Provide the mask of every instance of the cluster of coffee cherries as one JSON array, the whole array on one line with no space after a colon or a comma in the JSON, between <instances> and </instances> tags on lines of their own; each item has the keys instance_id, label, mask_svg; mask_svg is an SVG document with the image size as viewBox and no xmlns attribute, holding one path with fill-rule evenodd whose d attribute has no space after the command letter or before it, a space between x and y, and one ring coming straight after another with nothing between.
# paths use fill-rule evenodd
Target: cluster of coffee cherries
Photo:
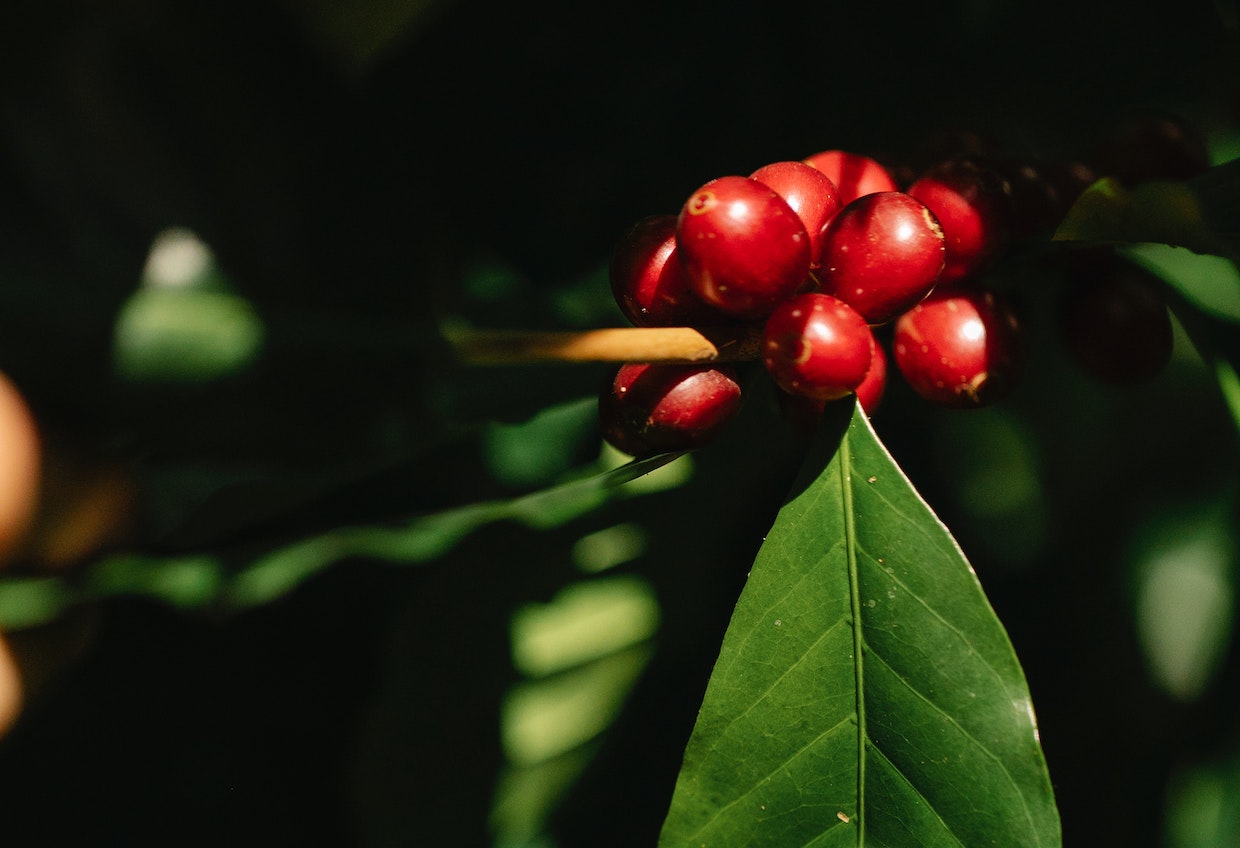
<instances>
[{"instance_id":1,"label":"cluster of coffee cherries","mask_svg":"<svg viewBox=\"0 0 1240 848\"><path fill-rule=\"evenodd\" d=\"M1098 171L1080 162L1036 166L1026 161L967 152L907 176L859 153L831 149L800 160L769 163L748 176L723 176L691 193L677 215L657 215L638 221L618 243L610 265L611 288L622 311L638 327L749 325L761 329L760 356L779 393L784 412L801 421L811 420L827 403L854 394L867 414L877 408L887 380L888 356L874 329L888 335L895 364L910 388L931 403L954 408L976 408L1006 396L1022 368L1021 339L1015 309L1006 294L985 284L984 273L1015 241L1050 234ZM634 457L709 443L739 407L742 389L733 365L623 364L602 389L599 406L604 437L613 445ZM1153 374L1170 357L1171 327L1155 281L1108 250L1081 253L1066 269L1078 280L1064 309L1064 338L1085 367L1104 377L1122 380ZM1150 146L1148 138L1138 138L1115 153L1145 165L1130 149ZM1167 167L1157 166L1129 182L1166 175Z\"/></svg>"}]
</instances>

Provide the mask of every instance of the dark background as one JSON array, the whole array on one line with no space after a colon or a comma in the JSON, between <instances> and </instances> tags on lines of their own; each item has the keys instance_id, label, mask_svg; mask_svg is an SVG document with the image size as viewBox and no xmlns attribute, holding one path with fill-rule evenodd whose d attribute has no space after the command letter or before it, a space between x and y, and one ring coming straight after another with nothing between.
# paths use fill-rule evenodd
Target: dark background
<instances>
[{"instance_id":1,"label":"dark background","mask_svg":"<svg viewBox=\"0 0 1240 848\"><path fill-rule=\"evenodd\" d=\"M552 305L600 267L622 229L642 215L673 210L705 180L839 146L917 163L940 134L970 129L1024 155L1081 156L1126 108L1173 108L1218 138L1240 126L1236 30L1225 25L1228 3L1033 4L723 3L355 3L352 8L227 0L210 4L37 3L0 28L0 271L11 284L0 314L0 360L54 431L133 468L138 478L166 481L184 467L246 471L255 519L240 521L217 501L187 502L172 521L138 521L135 543L157 552L285 537L325 524L419 513L514 492L487 471L473 425L520 419L548 403L593 393L601 368L554 369L535 377L461 371L446 360L434 330L439 315L464 313L481 325L534 329L618 319L604 310L574 320ZM572 571L562 553L580 533L621 520L644 521L654 542L637 569L655 585L665 612L659 652L585 778L572 789L551 829L562 845L653 845L715 650L749 563L795 468L796 440L770 435L771 411L756 401L732 433L702 455L690 487L624 504L561 531L490 527L422 571L350 560L270 606L232 616L178 612L150 601L112 600L100 607L92 647L39 698L0 748L0 832L5 844L481 845L500 750L495 704L514 677L507 654L507 614L521 602L547 599ZM971 521L949 457L969 454L950 414L927 409L897 383L875 425L899 461L970 553L1027 670L1069 845L1158 846L1165 789L1177 764L1222 747L1234 734L1240 669L1229 659L1216 687L1194 705L1174 704L1147 681L1133 636L1116 553L1145 504L1222 487L1234 477L1234 435L1210 384L1194 371L1134 392L1095 388L1070 374L1045 325L1034 325L1029 383L1010 403L1041 458L1046 537L1032 555L987 562L1000 528ZM257 375L207 388L134 390L110 374L111 317L133 289L154 234L172 224L194 229L272 328L271 355ZM479 262L502 265L524 282L514 297L472 302L460 282ZM323 499L287 495L319 468L359 474L355 488Z\"/></svg>"}]
</instances>

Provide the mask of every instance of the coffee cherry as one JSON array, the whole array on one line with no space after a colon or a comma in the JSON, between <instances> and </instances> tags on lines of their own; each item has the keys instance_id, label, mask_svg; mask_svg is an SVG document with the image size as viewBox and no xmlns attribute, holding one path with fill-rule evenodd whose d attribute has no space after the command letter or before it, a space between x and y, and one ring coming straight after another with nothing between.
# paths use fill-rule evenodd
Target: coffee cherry
<instances>
[{"instance_id":1,"label":"coffee cherry","mask_svg":"<svg viewBox=\"0 0 1240 848\"><path fill-rule=\"evenodd\" d=\"M1008 183L1010 190L1012 214L1012 236L1018 238L1051 234L1062 220L1067 209L1060 199L1056 186L1044 172L1042 166L1031 161L1013 157L987 159L989 165Z\"/></svg>"},{"instance_id":2,"label":"coffee cherry","mask_svg":"<svg viewBox=\"0 0 1240 848\"><path fill-rule=\"evenodd\" d=\"M621 366L600 393L599 405L600 421L605 439L619 450L634 456L643 456L666 451L688 450L710 443L739 409L741 393L735 370L726 366L663 365L630 363Z\"/></svg>"},{"instance_id":3,"label":"coffee cherry","mask_svg":"<svg viewBox=\"0 0 1240 848\"><path fill-rule=\"evenodd\" d=\"M675 235L676 217L672 215L655 215L640 220L626 233L614 250L609 268L612 291L623 313L634 325L646 327L691 325L702 326L727 322L727 317L703 303L689 288L688 279L676 253Z\"/></svg>"},{"instance_id":4,"label":"coffee cherry","mask_svg":"<svg viewBox=\"0 0 1240 848\"><path fill-rule=\"evenodd\" d=\"M962 159L947 163L923 175L908 188L908 193L928 206L938 220L946 239L945 267L940 278L941 285L954 282L978 271L1005 249L1010 238L1012 209L1008 185L999 175L972 159Z\"/></svg>"},{"instance_id":5,"label":"coffee cherry","mask_svg":"<svg viewBox=\"0 0 1240 848\"><path fill-rule=\"evenodd\" d=\"M937 221L926 205L905 193L885 191L863 196L849 203L828 225L823 237L823 267L820 272L821 290L847 303L870 324L883 323L916 304L931 291L945 265L945 239Z\"/></svg>"},{"instance_id":6,"label":"coffee cherry","mask_svg":"<svg viewBox=\"0 0 1240 848\"><path fill-rule=\"evenodd\" d=\"M762 183L744 177L728 176L711 181L695 192L683 206L677 221L677 246L692 289L702 300L734 316L751 319L766 316L779 303L797 291L808 277L811 252L810 238L802 221L784 199Z\"/></svg>"},{"instance_id":7,"label":"coffee cherry","mask_svg":"<svg viewBox=\"0 0 1240 848\"><path fill-rule=\"evenodd\" d=\"M749 178L764 184L785 199L802 221L810 238L811 250L810 270L816 270L821 264L822 241L825 228L842 206L836 186L827 176L820 171L802 162L784 161L766 165L751 174Z\"/></svg>"},{"instance_id":8,"label":"coffee cherry","mask_svg":"<svg viewBox=\"0 0 1240 848\"><path fill-rule=\"evenodd\" d=\"M864 319L846 304L831 296L818 293L809 293L794 297L778 306L766 322L763 335L763 362L779 387L787 392L824 400L840 398L856 390L869 372L872 358L872 335Z\"/></svg>"},{"instance_id":9,"label":"coffee cherry","mask_svg":"<svg viewBox=\"0 0 1240 848\"><path fill-rule=\"evenodd\" d=\"M1112 383L1131 383L1153 378L1168 364L1173 352L1173 333L1160 279L1106 249L1100 253L1092 251L1073 257L1060 306L1061 327L1066 346L1075 361L1086 371L1104 381Z\"/></svg>"},{"instance_id":10,"label":"coffee cherry","mask_svg":"<svg viewBox=\"0 0 1240 848\"><path fill-rule=\"evenodd\" d=\"M1019 374L1022 362L1017 320L1011 306L995 292L962 290L935 293L900 317L895 323L894 350L897 366L914 391L931 402L952 408L975 408L995 402L1008 393Z\"/></svg>"},{"instance_id":11,"label":"coffee cherry","mask_svg":"<svg viewBox=\"0 0 1240 848\"><path fill-rule=\"evenodd\" d=\"M1187 180L1205 171L1210 165L1208 148L1202 135L1184 119L1168 113L1151 112L1131 115L1114 125L1099 145L1093 162L1101 175L1114 177L1129 186L1152 180Z\"/></svg>"},{"instance_id":12,"label":"coffee cherry","mask_svg":"<svg viewBox=\"0 0 1240 848\"><path fill-rule=\"evenodd\" d=\"M868 416L872 416L879 407L886 389L888 365L887 355L881 343L871 333L872 359L870 368L865 378L855 391L858 400L863 410Z\"/></svg>"},{"instance_id":13,"label":"coffee cherry","mask_svg":"<svg viewBox=\"0 0 1240 848\"><path fill-rule=\"evenodd\" d=\"M877 161L867 156L840 150L827 150L815 154L802 161L822 172L836 185L841 203L847 204L859 197L876 192L899 190L899 186L888 170Z\"/></svg>"}]
</instances>

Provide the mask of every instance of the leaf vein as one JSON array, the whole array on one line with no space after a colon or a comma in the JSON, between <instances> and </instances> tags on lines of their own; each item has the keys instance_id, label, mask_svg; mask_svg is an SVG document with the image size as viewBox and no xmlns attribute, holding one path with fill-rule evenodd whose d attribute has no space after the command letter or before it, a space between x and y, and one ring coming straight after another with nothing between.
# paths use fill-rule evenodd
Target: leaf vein
<instances>
[{"instance_id":1,"label":"leaf vein","mask_svg":"<svg viewBox=\"0 0 1240 848\"><path fill-rule=\"evenodd\" d=\"M960 724L956 718L911 684L905 676L900 674L881 654L870 650L871 655L885 666L898 681L911 693L941 716L959 731L965 738L994 762L1012 787L1020 801L1021 807L1030 826L1030 832L1036 834L1036 829L1032 813L1018 783L1001 758ZM871 737L870 741L878 751L878 746Z\"/></svg>"},{"instance_id":2,"label":"leaf vein","mask_svg":"<svg viewBox=\"0 0 1240 848\"><path fill-rule=\"evenodd\" d=\"M769 773L755 782L753 786L748 790L717 810L705 823L689 836L690 841L695 841L729 810L736 806L754 794L777 773L782 770L787 771L789 765L811 748L837 731L853 722L853 716L847 716L828 729L819 734L792 754Z\"/></svg>"},{"instance_id":3,"label":"leaf vein","mask_svg":"<svg viewBox=\"0 0 1240 848\"><path fill-rule=\"evenodd\" d=\"M984 655L974 650L972 641L955 625L948 620L923 598L895 575L884 571L883 573L911 597L969 648L970 656L974 656L998 682L1006 686L1005 679L998 669L994 667ZM870 562L878 569L878 563L871 558Z\"/></svg>"},{"instance_id":4,"label":"leaf vein","mask_svg":"<svg viewBox=\"0 0 1240 848\"><path fill-rule=\"evenodd\" d=\"M885 754L877 745L872 745L873 753L879 757L890 767L891 771L903 781L906 786L922 800L926 807L935 817L960 848L965 848L965 845L926 797L922 793L918 788Z\"/></svg>"}]
</instances>

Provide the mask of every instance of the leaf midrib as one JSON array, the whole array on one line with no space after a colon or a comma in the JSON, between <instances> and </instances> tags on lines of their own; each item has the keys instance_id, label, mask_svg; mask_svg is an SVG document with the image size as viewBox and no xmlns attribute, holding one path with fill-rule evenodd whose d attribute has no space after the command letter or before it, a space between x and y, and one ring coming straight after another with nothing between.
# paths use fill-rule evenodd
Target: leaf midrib
<instances>
[{"instance_id":1,"label":"leaf midrib","mask_svg":"<svg viewBox=\"0 0 1240 848\"><path fill-rule=\"evenodd\" d=\"M866 743L867 736L864 693L863 659L862 655L863 643L861 623L861 604L857 555L857 545L851 485L851 454L849 442L849 431L845 431L839 446L840 481L845 530L845 547L848 571L851 611L853 626L853 652L857 724L857 846L865 845L865 826L866 818L864 789L865 785Z\"/></svg>"}]
</instances>

